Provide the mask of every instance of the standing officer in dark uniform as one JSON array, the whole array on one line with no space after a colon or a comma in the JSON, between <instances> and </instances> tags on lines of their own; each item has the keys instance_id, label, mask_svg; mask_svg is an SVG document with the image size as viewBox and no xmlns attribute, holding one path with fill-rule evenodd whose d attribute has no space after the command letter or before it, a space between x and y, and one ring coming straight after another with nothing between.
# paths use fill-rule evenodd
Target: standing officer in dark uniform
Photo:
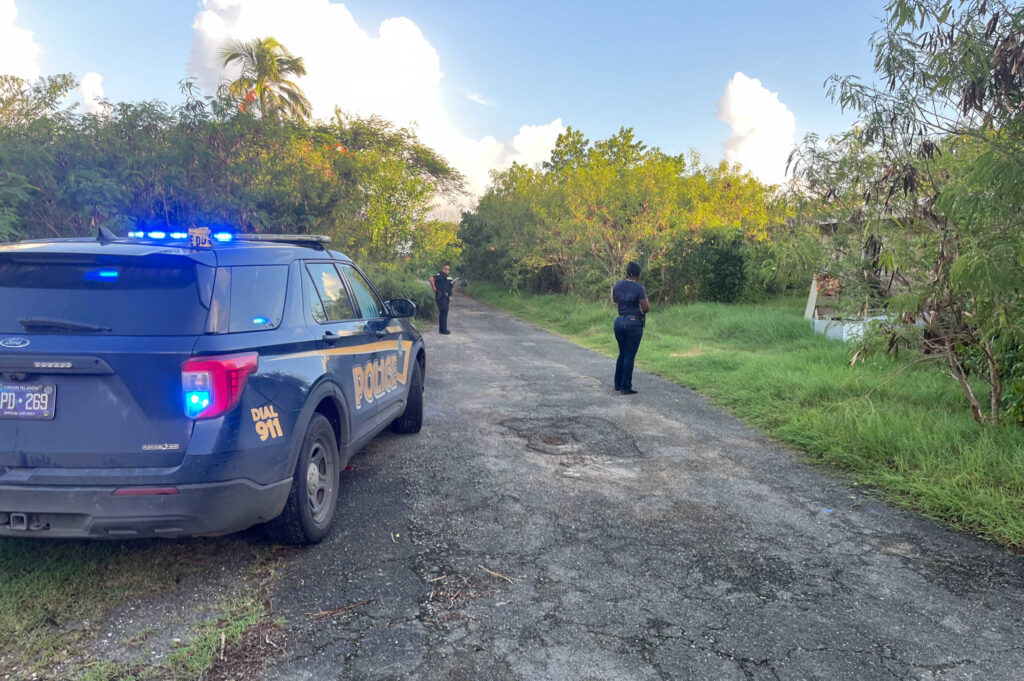
<instances>
[{"instance_id":1,"label":"standing officer in dark uniform","mask_svg":"<svg viewBox=\"0 0 1024 681\"><path fill-rule=\"evenodd\" d=\"M447 321L451 297L454 283L458 281L458 278L452 279L448 276L450 272L450 263L446 262L438 273L429 279L435 294L435 300L437 304L439 312L439 333L447 336L450 332L447 327Z\"/></svg>"},{"instance_id":2,"label":"standing officer in dark uniform","mask_svg":"<svg viewBox=\"0 0 1024 681\"><path fill-rule=\"evenodd\" d=\"M639 282L641 268L639 264L631 261L627 264L626 271L627 278L614 284L612 288L612 300L618 307L618 315L614 324L614 332L619 349L614 378L614 389L626 395L637 394L632 387L632 377L635 358L642 338L645 322L645 316L650 308L645 288Z\"/></svg>"}]
</instances>

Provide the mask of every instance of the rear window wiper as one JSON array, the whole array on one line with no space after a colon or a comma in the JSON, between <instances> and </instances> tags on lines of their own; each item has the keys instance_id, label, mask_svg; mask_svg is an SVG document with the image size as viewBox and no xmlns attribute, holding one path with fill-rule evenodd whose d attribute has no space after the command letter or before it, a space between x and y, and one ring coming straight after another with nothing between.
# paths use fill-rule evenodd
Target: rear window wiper
<instances>
[{"instance_id":1,"label":"rear window wiper","mask_svg":"<svg viewBox=\"0 0 1024 681\"><path fill-rule=\"evenodd\" d=\"M110 328L90 323L56 319L44 318L22 318L18 321L25 329L36 328L54 328L71 330L92 331L110 331Z\"/></svg>"}]
</instances>

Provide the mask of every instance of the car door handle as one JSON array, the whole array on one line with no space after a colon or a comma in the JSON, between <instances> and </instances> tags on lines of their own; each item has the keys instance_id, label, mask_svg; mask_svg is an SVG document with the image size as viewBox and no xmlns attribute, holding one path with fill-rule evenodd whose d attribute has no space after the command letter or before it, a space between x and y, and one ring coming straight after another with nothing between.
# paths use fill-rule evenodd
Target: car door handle
<instances>
[{"instance_id":1,"label":"car door handle","mask_svg":"<svg viewBox=\"0 0 1024 681\"><path fill-rule=\"evenodd\" d=\"M340 336L332 331L328 331L330 330L324 332L323 336L323 340L327 342L335 342L339 340Z\"/></svg>"},{"instance_id":2,"label":"car door handle","mask_svg":"<svg viewBox=\"0 0 1024 681\"><path fill-rule=\"evenodd\" d=\"M384 337L386 333L386 329L382 328L375 330L375 333L378 338L380 338Z\"/></svg>"}]
</instances>

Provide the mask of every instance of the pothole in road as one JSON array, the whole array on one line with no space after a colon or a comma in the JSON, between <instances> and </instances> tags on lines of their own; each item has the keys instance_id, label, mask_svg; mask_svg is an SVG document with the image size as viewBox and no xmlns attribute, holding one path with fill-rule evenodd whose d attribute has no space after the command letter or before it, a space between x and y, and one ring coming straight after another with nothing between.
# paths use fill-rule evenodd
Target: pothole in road
<instances>
[{"instance_id":1,"label":"pothole in road","mask_svg":"<svg viewBox=\"0 0 1024 681\"><path fill-rule=\"evenodd\" d=\"M515 418L504 420L501 425L526 441L526 445L529 449L545 454L557 456L576 455L616 459L637 457L640 451L634 440L618 425L606 419L587 416L569 416L567 417Z\"/></svg>"}]
</instances>

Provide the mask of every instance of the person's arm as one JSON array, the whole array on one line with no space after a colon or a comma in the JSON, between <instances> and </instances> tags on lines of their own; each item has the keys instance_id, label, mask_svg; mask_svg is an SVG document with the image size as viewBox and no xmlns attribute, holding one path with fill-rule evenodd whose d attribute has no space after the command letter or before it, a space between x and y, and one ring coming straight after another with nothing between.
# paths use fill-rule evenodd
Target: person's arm
<instances>
[{"instance_id":1,"label":"person's arm","mask_svg":"<svg viewBox=\"0 0 1024 681\"><path fill-rule=\"evenodd\" d=\"M429 280L431 286L436 296L437 290L434 277L433 275Z\"/></svg>"},{"instance_id":2,"label":"person's arm","mask_svg":"<svg viewBox=\"0 0 1024 681\"><path fill-rule=\"evenodd\" d=\"M649 302L646 297L639 300L639 304L641 309L645 314L649 312L650 308Z\"/></svg>"}]
</instances>

